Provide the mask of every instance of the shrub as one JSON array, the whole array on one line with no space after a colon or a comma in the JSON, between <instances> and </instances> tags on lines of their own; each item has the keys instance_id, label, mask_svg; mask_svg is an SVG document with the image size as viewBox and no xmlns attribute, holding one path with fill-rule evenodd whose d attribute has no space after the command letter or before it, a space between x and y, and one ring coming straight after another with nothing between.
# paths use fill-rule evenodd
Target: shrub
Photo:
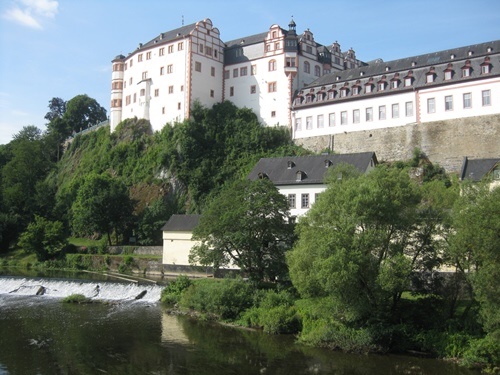
<instances>
[{"instance_id":1,"label":"shrub","mask_svg":"<svg viewBox=\"0 0 500 375\"><path fill-rule=\"evenodd\" d=\"M485 337L480 339L471 340L469 349L464 352L462 364L471 367L482 367L486 372L493 373L498 373L500 369L500 332L497 331L489 334Z\"/></svg>"},{"instance_id":2,"label":"shrub","mask_svg":"<svg viewBox=\"0 0 500 375\"><path fill-rule=\"evenodd\" d=\"M239 317L242 312L252 306L254 289L251 284L240 279L227 279L221 280L204 279L194 281L192 285L182 294L179 305L184 308L194 309L198 312L212 314L224 320L234 320Z\"/></svg>"},{"instance_id":3,"label":"shrub","mask_svg":"<svg viewBox=\"0 0 500 375\"><path fill-rule=\"evenodd\" d=\"M179 275L176 279L168 283L168 285L162 290L161 297L161 302L167 305L173 306L177 304L182 294L192 283L191 279L187 276L183 275Z\"/></svg>"},{"instance_id":4,"label":"shrub","mask_svg":"<svg viewBox=\"0 0 500 375\"><path fill-rule=\"evenodd\" d=\"M81 294L73 294L66 297L61 301L64 303L88 303L90 300L83 295Z\"/></svg>"}]
</instances>

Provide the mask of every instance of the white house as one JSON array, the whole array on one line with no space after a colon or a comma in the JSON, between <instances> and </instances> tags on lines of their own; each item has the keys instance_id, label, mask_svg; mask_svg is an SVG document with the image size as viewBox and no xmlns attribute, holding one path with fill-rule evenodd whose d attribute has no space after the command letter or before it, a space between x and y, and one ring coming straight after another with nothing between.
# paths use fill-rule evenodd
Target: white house
<instances>
[{"instance_id":1,"label":"white house","mask_svg":"<svg viewBox=\"0 0 500 375\"><path fill-rule=\"evenodd\" d=\"M291 216L298 217L307 212L317 199L318 195L325 190L327 186L324 182L325 175L330 169L343 163L352 165L362 173L367 173L374 168L378 162L375 153L371 152L364 153L342 154L311 156L300 156L273 158L263 158L257 163L248 176L249 179L254 180L262 178L267 178L274 183L280 193L287 197L289 204Z\"/></svg>"},{"instance_id":2,"label":"white house","mask_svg":"<svg viewBox=\"0 0 500 375\"><path fill-rule=\"evenodd\" d=\"M200 219L200 215L179 215L173 214L162 228L163 234L163 252L162 263L172 265L189 265L189 252L196 242L192 240L192 233L198 224Z\"/></svg>"}]
</instances>

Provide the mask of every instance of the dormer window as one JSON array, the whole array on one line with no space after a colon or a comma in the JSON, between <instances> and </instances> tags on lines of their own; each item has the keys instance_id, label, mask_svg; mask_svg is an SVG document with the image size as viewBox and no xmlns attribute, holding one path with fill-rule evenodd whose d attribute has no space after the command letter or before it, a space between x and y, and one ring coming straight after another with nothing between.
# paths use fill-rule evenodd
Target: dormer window
<instances>
[{"instance_id":1,"label":"dormer window","mask_svg":"<svg viewBox=\"0 0 500 375\"><path fill-rule=\"evenodd\" d=\"M467 60L462 68L462 77L469 77L471 73L471 64L470 60Z\"/></svg>"},{"instance_id":2,"label":"dormer window","mask_svg":"<svg viewBox=\"0 0 500 375\"><path fill-rule=\"evenodd\" d=\"M386 82L382 81L379 81L377 87L378 87L378 91L384 91L386 86Z\"/></svg>"},{"instance_id":3,"label":"dormer window","mask_svg":"<svg viewBox=\"0 0 500 375\"><path fill-rule=\"evenodd\" d=\"M399 81L398 76L395 76L391 81L391 89L397 89L399 84Z\"/></svg>"},{"instance_id":4,"label":"dormer window","mask_svg":"<svg viewBox=\"0 0 500 375\"><path fill-rule=\"evenodd\" d=\"M352 95L358 95L359 93L359 86L354 86L352 89Z\"/></svg>"},{"instance_id":5,"label":"dormer window","mask_svg":"<svg viewBox=\"0 0 500 375\"><path fill-rule=\"evenodd\" d=\"M288 161L287 165L287 169L292 169L295 165L296 164L292 161Z\"/></svg>"},{"instance_id":6,"label":"dormer window","mask_svg":"<svg viewBox=\"0 0 500 375\"><path fill-rule=\"evenodd\" d=\"M481 74L486 74L490 73L490 66L491 68L490 61L490 57L486 56L484 61L481 65Z\"/></svg>"},{"instance_id":7,"label":"dormer window","mask_svg":"<svg viewBox=\"0 0 500 375\"><path fill-rule=\"evenodd\" d=\"M332 164L333 163L329 160L327 158L324 162L325 168L327 168L331 166Z\"/></svg>"},{"instance_id":8,"label":"dormer window","mask_svg":"<svg viewBox=\"0 0 500 375\"><path fill-rule=\"evenodd\" d=\"M365 87L365 93L371 93L372 91L373 85L371 84L366 84Z\"/></svg>"},{"instance_id":9,"label":"dormer window","mask_svg":"<svg viewBox=\"0 0 500 375\"><path fill-rule=\"evenodd\" d=\"M433 67L432 66L427 74L426 72L426 83L433 83L435 79L435 68Z\"/></svg>"},{"instance_id":10,"label":"dormer window","mask_svg":"<svg viewBox=\"0 0 500 375\"><path fill-rule=\"evenodd\" d=\"M301 171L297 171L296 174L296 181L301 181L306 177L305 173Z\"/></svg>"},{"instance_id":11,"label":"dormer window","mask_svg":"<svg viewBox=\"0 0 500 375\"><path fill-rule=\"evenodd\" d=\"M334 99L335 97L335 90L331 89L333 90L329 90L328 93L328 99Z\"/></svg>"},{"instance_id":12,"label":"dormer window","mask_svg":"<svg viewBox=\"0 0 500 375\"><path fill-rule=\"evenodd\" d=\"M301 105L302 103L302 97L298 96L300 97L296 97L294 103L296 105Z\"/></svg>"},{"instance_id":13,"label":"dormer window","mask_svg":"<svg viewBox=\"0 0 500 375\"><path fill-rule=\"evenodd\" d=\"M340 96L343 97L347 97L347 96L349 89L346 87L342 87L340 90Z\"/></svg>"},{"instance_id":14,"label":"dormer window","mask_svg":"<svg viewBox=\"0 0 500 375\"><path fill-rule=\"evenodd\" d=\"M266 173L260 172L262 173L258 173L258 178L261 179L269 179L268 175Z\"/></svg>"},{"instance_id":15,"label":"dormer window","mask_svg":"<svg viewBox=\"0 0 500 375\"><path fill-rule=\"evenodd\" d=\"M408 87L412 85L412 77L407 77L409 76L405 77L404 82L405 87Z\"/></svg>"}]
</instances>

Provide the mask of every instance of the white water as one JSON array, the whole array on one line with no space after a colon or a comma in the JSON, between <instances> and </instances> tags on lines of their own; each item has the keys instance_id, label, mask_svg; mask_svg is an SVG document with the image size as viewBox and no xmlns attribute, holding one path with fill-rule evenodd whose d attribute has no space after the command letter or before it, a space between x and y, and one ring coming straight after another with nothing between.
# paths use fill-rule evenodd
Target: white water
<instances>
[{"instance_id":1,"label":"white water","mask_svg":"<svg viewBox=\"0 0 500 375\"><path fill-rule=\"evenodd\" d=\"M160 298L162 287L154 284L140 285L133 283L120 283L89 281L72 280L66 279L28 278L6 277L0 277L0 294L21 295L25 296L30 295L40 298L48 297L63 298L75 294L81 294L88 298L99 300L121 301L134 300L145 290L146 294L138 301L151 302L158 302ZM43 295L36 295L41 287L45 288Z\"/></svg>"}]
</instances>

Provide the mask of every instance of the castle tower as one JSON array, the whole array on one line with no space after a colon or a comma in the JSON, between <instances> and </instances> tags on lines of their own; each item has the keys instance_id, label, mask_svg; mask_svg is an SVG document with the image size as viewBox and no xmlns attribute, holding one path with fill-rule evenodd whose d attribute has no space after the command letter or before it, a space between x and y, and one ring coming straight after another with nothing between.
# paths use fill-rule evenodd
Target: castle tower
<instances>
[{"instance_id":1,"label":"castle tower","mask_svg":"<svg viewBox=\"0 0 500 375\"><path fill-rule=\"evenodd\" d=\"M122 105L123 93L124 71L124 64L125 56L119 54L112 62L112 83L110 117L110 130L113 131L116 127L122 120Z\"/></svg>"}]
</instances>

